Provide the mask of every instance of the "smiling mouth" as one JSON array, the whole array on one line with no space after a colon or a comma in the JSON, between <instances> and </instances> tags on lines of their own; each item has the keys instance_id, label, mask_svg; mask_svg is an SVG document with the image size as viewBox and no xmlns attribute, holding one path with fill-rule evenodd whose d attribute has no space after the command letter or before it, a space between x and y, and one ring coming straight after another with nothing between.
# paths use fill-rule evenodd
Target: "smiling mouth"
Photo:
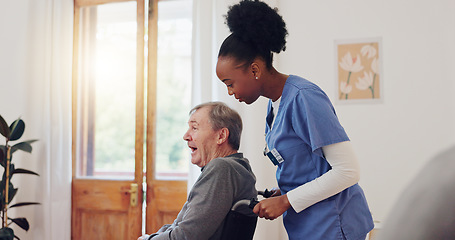
<instances>
[{"instance_id":1,"label":"smiling mouth","mask_svg":"<svg viewBox=\"0 0 455 240\"><path fill-rule=\"evenodd\" d=\"M196 147L191 147L189 146L190 149L193 154L197 149Z\"/></svg>"}]
</instances>

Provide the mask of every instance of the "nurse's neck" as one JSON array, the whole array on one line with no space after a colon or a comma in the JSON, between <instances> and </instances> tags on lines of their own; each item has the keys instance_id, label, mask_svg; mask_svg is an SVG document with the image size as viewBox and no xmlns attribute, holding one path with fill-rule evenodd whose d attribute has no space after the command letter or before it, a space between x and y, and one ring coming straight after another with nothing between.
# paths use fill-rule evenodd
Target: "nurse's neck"
<instances>
[{"instance_id":1,"label":"nurse's neck","mask_svg":"<svg viewBox=\"0 0 455 240\"><path fill-rule=\"evenodd\" d=\"M276 101L281 97L284 86L289 75L284 74L277 71L276 70L276 69L272 67L273 68L264 75L265 79L263 87L264 87L263 96L268 98L275 102Z\"/></svg>"}]
</instances>

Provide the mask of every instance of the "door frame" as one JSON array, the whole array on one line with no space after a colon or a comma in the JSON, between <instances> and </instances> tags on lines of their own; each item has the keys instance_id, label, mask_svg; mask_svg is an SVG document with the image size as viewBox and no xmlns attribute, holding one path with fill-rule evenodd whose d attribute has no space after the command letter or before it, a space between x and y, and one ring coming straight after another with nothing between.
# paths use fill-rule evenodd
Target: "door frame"
<instances>
[{"instance_id":1,"label":"door frame","mask_svg":"<svg viewBox=\"0 0 455 240\"><path fill-rule=\"evenodd\" d=\"M71 235L73 240L78 240L83 226L82 217L83 213L92 210L101 211L105 210L112 211L127 211L127 219L126 234L129 239L135 239L142 234L142 199L143 193L142 189L143 177L143 147L145 126L144 121L144 61L145 63L144 50L145 19L144 0L74 0L73 58L72 75L72 167L72 200ZM77 137L78 133L77 124L78 118L77 114L78 104L78 74L79 56L79 29L80 11L81 7L85 7L118 2L127 2L131 1L137 1L137 43L136 66L136 77L135 150L135 167L134 180L113 180L86 178L77 178ZM137 203L135 207L130 203L132 193L137 194ZM137 192L131 193L131 184L137 184ZM105 209L104 203L109 202L114 209Z\"/></svg>"},{"instance_id":2,"label":"door frame","mask_svg":"<svg viewBox=\"0 0 455 240\"><path fill-rule=\"evenodd\" d=\"M72 120L72 239L79 240L73 235L81 230L81 225L73 219L78 216L77 207L84 207L87 202L102 201L109 201L100 194L106 189L116 189L111 192L118 192L120 198L114 201L126 203L130 196L128 184L135 183L139 186L138 191L138 206L133 209L135 217L134 223L128 223L129 228L142 227L142 213L143 195L142 186L144 179L143 161L144 157L144 138L146 142L146 170L145 175L147 190L145 218L146 233L156 232L162 225L170 223L174 220L187 198L187 181L167 180L158 180L155 175L156 131L156 121L157 103L156 99L157 87L157 78L158 10L158 0L78 0L74 0L74 20L73 53L72 109L73 113ZM134 181L117 181L77 178L77 105L79 33L80 8L84 7L116 2L127 2L136 1L138 6L137 14L138 18L137 35L136 102L135 158L135 170ZM145 86L144 76L145 60L144 54L145 44L145 16L148 23L147 81ZM142 231L135 229L128 239L136 239ZM145 101L145 92L147 92L146 114L144 113ZM145 1L148 1L148 9L145 13ZM92 187L98 184L103 187Z\"/></svg>"},{"instance_id":3,"label":"door frame","mask_svg":"<svg viewBox=\"0 0 455 240\"><path fill-rule=\"evenodd\" d=\"M187 181L171 180L158 180L155 175L156 147L156 131L157 101L156 97L157 93L157 68L158 52L157 48L158 44L158 0L149 0L148 21L148 55L147 88L147 118L146 141L146 184L147 188L146 201L146 233L155 233L162 225L172 223L185 202L187 197Z\"/></svg>"}]
</instances>

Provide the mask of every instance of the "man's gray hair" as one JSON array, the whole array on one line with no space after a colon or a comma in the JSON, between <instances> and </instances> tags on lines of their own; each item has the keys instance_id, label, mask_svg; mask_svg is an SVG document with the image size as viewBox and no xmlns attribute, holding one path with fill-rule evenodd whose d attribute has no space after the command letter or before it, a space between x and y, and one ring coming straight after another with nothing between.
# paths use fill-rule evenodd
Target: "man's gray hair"
<instances>
[{"instance_id":1,"label":"man's gray hair","mask_svg":"<svg viewBox=\"0 0 455 240\"><path fill-rule=\"evenodd\" d=\"M240 141L242 129L242 120L238 112L232 109L222 102L206 102L196 106L190 110L190 115L199 109L206 107L210 107L209 114L209 122L214 130L219 130L226 127L229 131L228 142L234 150L238 150L240 145Z\"/></svg>"}]
</instances>

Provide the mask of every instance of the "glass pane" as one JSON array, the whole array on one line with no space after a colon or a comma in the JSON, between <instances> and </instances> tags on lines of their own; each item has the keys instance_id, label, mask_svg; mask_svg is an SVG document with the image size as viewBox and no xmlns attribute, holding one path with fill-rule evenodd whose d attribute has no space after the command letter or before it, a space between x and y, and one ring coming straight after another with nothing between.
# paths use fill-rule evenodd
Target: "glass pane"
<instances>
[{"instance_id":1,"label":"glass pane","mask_svg":"<svg viewBox=\"0 0 455 240\"><path fill-rule=\"evenodd\" d=\"M188 113L191 108L191 84L192 80L191 61L192 17L192 1L186 0L177 0L173 1L158 1L158 48L157 117L157 126L156 171L155 176L159 179L184 179L187 177L189 161L189 152L186 143L183 139L183 135L187 129Z\"/></svg>"},{"instance_id":2,"label":"glass pane","mask_svg":"<svg viewBox=\"0 0 455 240\"><path fill-rule=\"evenodd\" d=\"M135 166L135 125L136 87L136 33L137 29L136 16L136 2L124 2L81 8L80 35L78 103L78 176L85 176L116 179L133 179Z\"/></svg>"}]
</instances>

